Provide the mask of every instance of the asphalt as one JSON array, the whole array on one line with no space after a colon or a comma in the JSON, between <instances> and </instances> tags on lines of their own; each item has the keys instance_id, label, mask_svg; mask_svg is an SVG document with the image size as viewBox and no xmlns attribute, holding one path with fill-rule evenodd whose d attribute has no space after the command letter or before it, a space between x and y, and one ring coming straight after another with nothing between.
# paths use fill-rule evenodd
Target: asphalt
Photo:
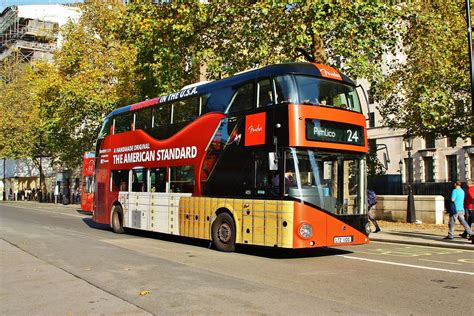
<instances>
[{"instance_id":1,"label":"asphalt","mask_svg":"<svg viewBox=\"0 0 474 316\"><path fill-rule=\"evenodd\" d=\"M100 288L93 284L36 256L5 240L0 238L0 302L0 315L18 315L25 314L48 315L69 315L76 314L93 315L97 314L118 315L149 315L148 309L144 309L130 301L125 300L105 289ZM447 225L421 225L385 222L380 221L382 232L370 234L371 241L469 250L474 250L474 245L466 239L457 237L453 240L443 240L447 232ZM75 204L71 205L53 204L22 201L15 202L0 202L22 208L37 210L41 212L56 212L73 216L79 216L80 205ZM456 225L456 236L462 232L461 225ZM27 305L24 301L25 297L30 298Z\"/></svg>"}]
</instances>

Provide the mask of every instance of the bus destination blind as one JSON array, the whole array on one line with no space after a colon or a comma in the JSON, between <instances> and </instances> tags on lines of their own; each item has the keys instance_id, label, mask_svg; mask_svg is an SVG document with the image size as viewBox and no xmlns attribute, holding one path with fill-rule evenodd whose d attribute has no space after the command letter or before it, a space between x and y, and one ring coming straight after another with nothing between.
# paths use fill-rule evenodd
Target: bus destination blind
<instances>
[{"instance_id":1,"label":"bus destination blind","mask_svg":"<svg viewBox=\"0 0 474 316\"><path fill-rule=\"evenodd\" d=\"M355 145L364 146L364 138L363 127L355 125L336 122L313 119L306 119L306 136L307 140L316 141L341 143Z\"/></svg>"}]
</instances>

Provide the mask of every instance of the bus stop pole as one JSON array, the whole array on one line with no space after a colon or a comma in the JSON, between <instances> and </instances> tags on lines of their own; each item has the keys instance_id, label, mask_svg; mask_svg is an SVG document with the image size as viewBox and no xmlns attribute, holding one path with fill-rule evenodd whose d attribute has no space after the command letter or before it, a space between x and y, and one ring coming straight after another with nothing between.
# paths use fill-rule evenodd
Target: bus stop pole
<instances>
[{"instance_id":1,"label":"bus stop pole","mask_svg":"<svg viewBox=\"0 0 474 316\"><path fill-rule=\"evenodd\" d=\"M469 55L470 69L470 73L471 79L470 77L471 85L471 114L474 115L474 68L473 59L472 38L472 27L471 23L470 6L470 0L466 0L466 15L467 19L468 37Z\"/></svg>"}]
</instances>

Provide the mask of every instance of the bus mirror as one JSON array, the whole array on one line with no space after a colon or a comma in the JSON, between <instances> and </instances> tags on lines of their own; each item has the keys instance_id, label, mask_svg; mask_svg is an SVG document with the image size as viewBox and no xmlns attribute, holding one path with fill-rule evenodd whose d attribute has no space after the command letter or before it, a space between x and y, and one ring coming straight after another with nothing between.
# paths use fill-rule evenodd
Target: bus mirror
<instances>
[{"instance_id":1,"label":"bus mirror","mask_svg":"<svg viewBox=\"0 0 474 316\"><path fill-rule=\"evenodd\" d=\"M278 169L278 160L276 152L269 152L268 156L269 162L269 170L273 171L277 171Z\"/></svg>"}]
</instances>

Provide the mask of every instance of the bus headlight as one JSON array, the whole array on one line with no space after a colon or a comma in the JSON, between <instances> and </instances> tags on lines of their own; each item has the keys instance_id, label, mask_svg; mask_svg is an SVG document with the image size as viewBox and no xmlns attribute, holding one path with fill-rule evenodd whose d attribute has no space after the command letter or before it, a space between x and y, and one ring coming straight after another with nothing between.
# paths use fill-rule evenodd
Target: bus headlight
<instances>
[{"instance_id":1,"label":"bus headlight","mask_svg":"<svg viewBox=\"0 0 474 316\"><path fill-rule=\"evenodd\" d=\"M312 230L313 230L311 225L306 223L303 223L299 228L298 232L301 237L306 239L311 238L313 234Z\"/></svg>"}]
</instances>

